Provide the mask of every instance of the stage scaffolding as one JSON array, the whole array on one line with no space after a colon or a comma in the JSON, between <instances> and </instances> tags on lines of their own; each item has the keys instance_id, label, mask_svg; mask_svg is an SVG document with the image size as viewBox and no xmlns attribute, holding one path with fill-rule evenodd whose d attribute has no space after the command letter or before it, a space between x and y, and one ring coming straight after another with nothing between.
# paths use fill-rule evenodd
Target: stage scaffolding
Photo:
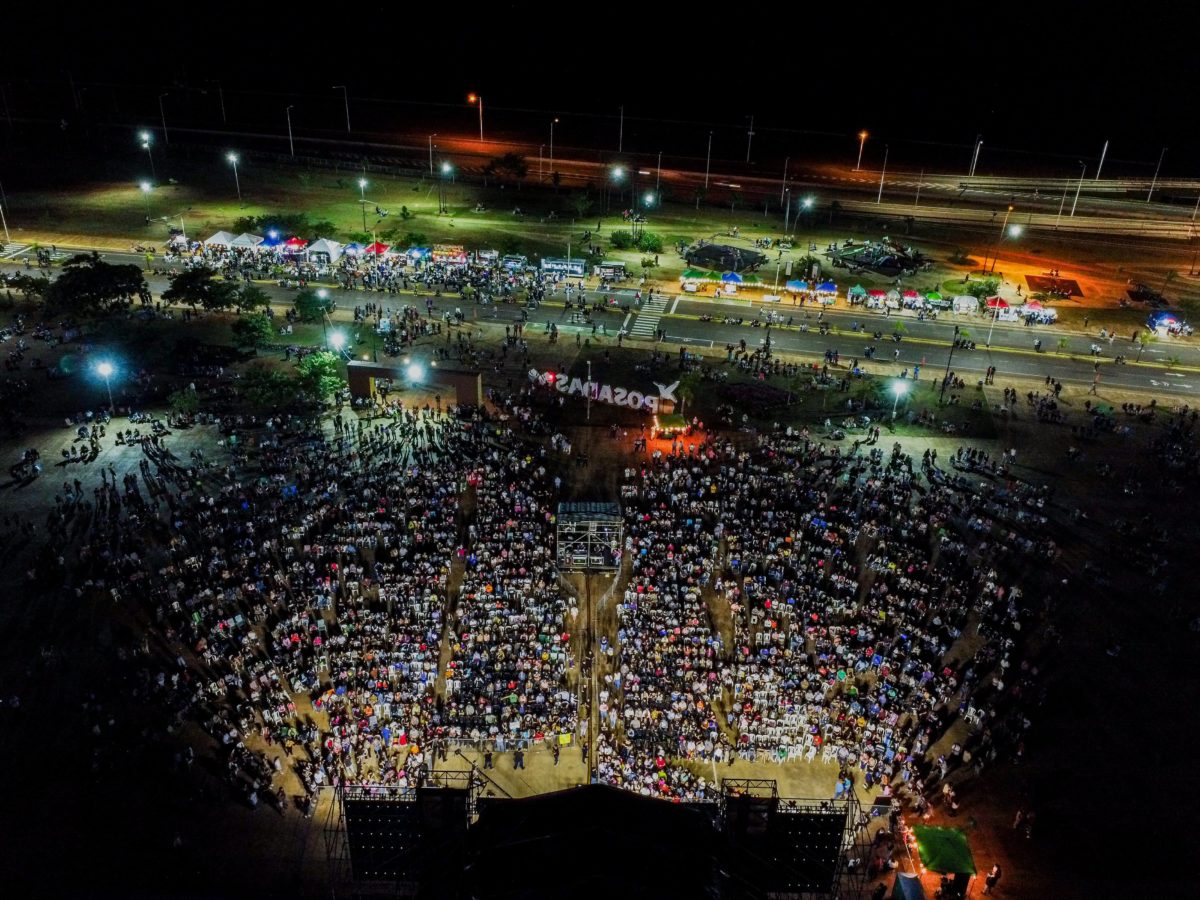
<instances>
[{"instance_id":1,"label":"stage scaffolding","mask_svg":"<svg viewBox=\"0 0 1200 900\"><path fill-rule=\"evenodd\" d=\"M623 524L619 505L608 502L559 503L557 518L557 565L560 571L574 571L611 570L618 569L623 532Z\"/></svg>"}]
</instances>

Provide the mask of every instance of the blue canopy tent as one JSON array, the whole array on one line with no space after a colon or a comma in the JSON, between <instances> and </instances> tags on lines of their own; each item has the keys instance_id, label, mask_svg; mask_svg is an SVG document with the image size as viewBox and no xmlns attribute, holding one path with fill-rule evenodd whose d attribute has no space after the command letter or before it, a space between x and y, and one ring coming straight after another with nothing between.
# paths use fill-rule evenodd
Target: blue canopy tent
<instances>
[{"instance_id":1,"label":"blue canopy tent","mask_svg":"<svg viewBox=\"0 0 1200 900\"><path fill-rule=\"evenodd\" d=\"M353 242L343 246L343 254L356 256L361 255L365 246L357 242Z\"/></svg>"},{"instance_id":2,"label":"blue canopy tent","mask_svg":"<svg viewBox=\"0 0 1200 900\"><path fill-rule=\"evenodd\" d=\"M786 290L794 292L803 292L808 290L809 286L807 282L803 280L788 280L785 286Z\"/></svg>"},{"instance_id":3,"label":"blue canopy tent","mask_svg":"<svg viewBox=\"0 0 1200 900\"><path fill-rule=\"evenodd\" d=\"M729 271L722 274L721 279L722 283L728 283L739 284L743 283L743 278L735 272Z\"/></svg>"},{"instance_id":4,"label":"blue canopy tent","mask_svg":"<svg viewBox=\"0 0 1200 900\"><path fill-rule=\"evenodd\" d=\"M890 896L894 900L925 900L926 895L918 875L898 872Z\"/></svg>"},{"instance_id":5,"label":"blue canopy tent","mask_svg":"<svg viewBox=\"0 0 1200 900\"><path fill-rule=\"evenodd\" d=\"M816 289L817 293L825 293L836 294L837 290L837 285L829 280L818 285Z\"/></svg>"},{"instance_id":6,"label":"blue canopy tent","mask_svg":"<svg viewBox=\"0 0 1200 900\"><path fill-rule=\"evenodd\" d=\"M277 247L283 244L284 240L277 230L270 230L261 242L260 247L271 248Z\"/></svg>"}]
</instances>

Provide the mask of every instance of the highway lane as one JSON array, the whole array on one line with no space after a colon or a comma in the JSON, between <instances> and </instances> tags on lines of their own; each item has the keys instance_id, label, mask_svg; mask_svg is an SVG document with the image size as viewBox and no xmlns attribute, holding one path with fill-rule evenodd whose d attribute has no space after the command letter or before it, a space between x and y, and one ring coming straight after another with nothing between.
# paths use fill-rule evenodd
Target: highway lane
<instances>
[{"instance_id":1,"label":"highway lane","mask_svg":"<svg viewBox=\"0 0 1200 900\"><path fill-rule=\"evenodd\" d=\"M984 346L989 320L985 317L940 317L935 321L857 309L824 310L821 320L814 308L672 294L659 324L672 351L680 345L723 351L727 344L737 346L744 339L750 349L761 346L768 330L748 323L771 312L794 324L770 328L772 350L821 362L825 350L837 350L844 365L855 359L872 371L921 365L922 377L940 377L950 356L953 326L968 327L976 349L953 348L952 369L973 384L994 364L1002 385L1005 374L1036 378L1051 377L1070 384L1090 386L1099 370L1101 395L1106 385L1154 396L1188 399L1200 394L1200 349L1181 344L1148 348L1144 356L1146 364L1113 364L1113 358L1120 353L1132 360L1137 354L1127 335L1111 344L1076 332L996 324L990 348ZM545 334L549 322L555 323L566 341L576 333L590 337L592 326L571 323L559 293L533 311L514 304L477 305L455 296L434 297L435 314L462 309L473 322L502 324L527 320L526 333L534 340ZM337 307L332 317L336 323L351 323L353 306L373 302L396 309L408 304L424 310L427 294L330 290ZM596 320L605 324L609 338L636 325L639 313L632 289L604 292L631 308L627 316L614 308ZM280 314L292 305L296 291L260 282ZM105 253L101 256L111 262L145 264L144 254ZM152 275L146 281L156 296L169 285L165 276ZM744 325L701 320L701 315L742 318ZM1166 369L1161 360L1166 354L1179 357L1181 366ZM1100 358L1090 357L1089 348L1093 340L1104 347ZM898 321L905 325L901 342L890 338ZM875 363L864 358L867 345L876 346ZM822 320L830 323L831 333L822 336L817 329ZM1059 336L1069 340L1066 353L1056 350ZM1036 336L1043 339L1043 352L1035 352L1032 343ZM599 298L601 292L587 291L588 300Z\"/></svg>"}]
</instances>

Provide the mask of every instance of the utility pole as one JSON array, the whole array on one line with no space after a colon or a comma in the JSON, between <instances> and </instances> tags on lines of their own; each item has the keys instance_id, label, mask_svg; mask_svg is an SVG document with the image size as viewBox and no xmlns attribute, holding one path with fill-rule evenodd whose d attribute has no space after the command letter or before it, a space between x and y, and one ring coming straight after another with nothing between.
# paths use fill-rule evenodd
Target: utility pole
<instances>
[{"instance_id":1,"label":"utility pole","mask_svg":"<svg viewBox=\"0 0 1200 900\"><path fill-rule=\"evenodd\" d=\"M660 194L661 180L661 164L663 151L661 149L658 154L658 158L656 174L656 194Z\"/></svg>"},{"instance_id":2,"label":"utility pole","mask_svg":"<svg viewBox=\"0 0 1200 900\"><path fill-rule=\"evenodd\" d=\"M618 153L623 152L623 128L624 108L623 105L619 107L620 114L619 123L619 134Z\"/></svg>"},{"instance_id":3,"label":"utility pole","mask_svg":"<svg viewBox=\"0 0 1200 900\"><path fill-rule=\"evenodd\" d=\"M1164 147L1161 153L1152 181L1147 197L1146 202L1149 203L1157 182L1157 178L1161 169L1162 163L1168 148Z\"/></svg>"},{"instance_id":4,"label":"utility pole","mask_svg":"<svg viewBox=\"0 0 1200 900\"><path fill-rule=\"evenodd\" d=\"M752 139L754 135L753 127L754 125L754 116L751 114L748 135L746 162L748 163L750 160Z\"/></svg>"},{"instance_id":5,"label":"utility pole","mask_svg":"<svg viewBox=\"0 0 1200 900\"><path fill-rule=\"evenodd\" d=\"M783 203L788 173L788 169L790 161L790 157L785 158L785 163L783 171L783 177L781 181L781 204Z\"/></svg>"},{"instance_id":6,"label":"utility pole","mask_svg":"<svg viewBox=\"0 0 1200 900\"><path fill-rule=\"evenodd\" d=\"M950 371L950 367L954 350L957 345L957 340L961 326L955 325L952 343L949 353L939 397L939 406L943 404L945 391Z\"/></svg>"},{"instance_id":7,"label":"utility pole","mask_svg":"<svg viewBox=\"0 0 1200 900\"><path fill-rule=\"evenodd\" d=\"M430 175L434 174L433 149L432 138L438 134L436 133L429 135L429 161Z\"/></svg>"},{"instance_id":8,"label":"utility pole","mask_svg":"<svg viewBox=\"0 0 1200 900\"><path fill-rule=\"evenodd\" d=\"M1110 142L1106 140L1102 150L1102 152L1094 180L1097 181L1100 179L1101 170L1105 160L1107 151Z\"/></svg>"},{"instance_id":9,"label":"utility pole","mask_svg":"<svg viewBox=\"0 0 1200 900\"><path fill-rule=\"evenodd\" d=\"M920 174L914 203L914 207L919 206L919 198L922 186L923 186L923 178L924 168L922 168Z\"/></svg>"},{"instance_id":10,"label":"utility pole","mask_svg":"<svg viewBox=\"0 0 1200 900\"><path fill-rule=\"evenodd\" d=\"M293 135L290 115L290 111L295 106L289 105L286 109L290 154L294 160L295 157Z\"/></svg>"},{"instance_id":11,"label":"utility pole","mask_svg":"<svg viewBox=\"0 0 1200 900\"><path fill-rule=\"evenodd\" d=\"M224 103L223 92L223 87L221 83L217 81L219 104L222 117L222 123L227 124L226 108Z\"/></svg>"},{"instance_id":12,"label":"utility pole","mask_svg":"<svg viewBox=\"0 0 1200 900\"><path fill-rule=\"evenodd\" d=\"M340 89L343 93L347 131L348 134L352 133L351 130L349 105L348 104L348 92L346 86L342 85L343 86L333 86L333 89Z\"/></svg>"}]
</instances>

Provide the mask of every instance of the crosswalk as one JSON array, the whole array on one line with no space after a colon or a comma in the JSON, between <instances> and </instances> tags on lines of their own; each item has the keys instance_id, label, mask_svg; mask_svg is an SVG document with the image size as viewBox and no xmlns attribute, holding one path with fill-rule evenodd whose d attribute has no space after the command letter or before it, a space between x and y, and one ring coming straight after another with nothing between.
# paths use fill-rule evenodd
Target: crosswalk
<instances>
[{"instance_id":1,"label":"crosswalk","mask_svg":"<svg viewBox=\"0 0 1200 900\"><path fill-rule=\"evenodd\" d=\"M654 299L644 302L629 333L632 337L651 338L657 334L659 323L665 313L670 299L664 295L657 295Z\"/></svg>"},{"instance_id":2,"label":"crosswalk","mask_svg":"<svg viewBox=\"0 0 1200 900\"><path fill-rule=\"evenodd\" d=\"M12 259L14 258L29 248L30 245L18 243L5 243L0 248L0 259Z\"/></svg>"}]
</instances>

